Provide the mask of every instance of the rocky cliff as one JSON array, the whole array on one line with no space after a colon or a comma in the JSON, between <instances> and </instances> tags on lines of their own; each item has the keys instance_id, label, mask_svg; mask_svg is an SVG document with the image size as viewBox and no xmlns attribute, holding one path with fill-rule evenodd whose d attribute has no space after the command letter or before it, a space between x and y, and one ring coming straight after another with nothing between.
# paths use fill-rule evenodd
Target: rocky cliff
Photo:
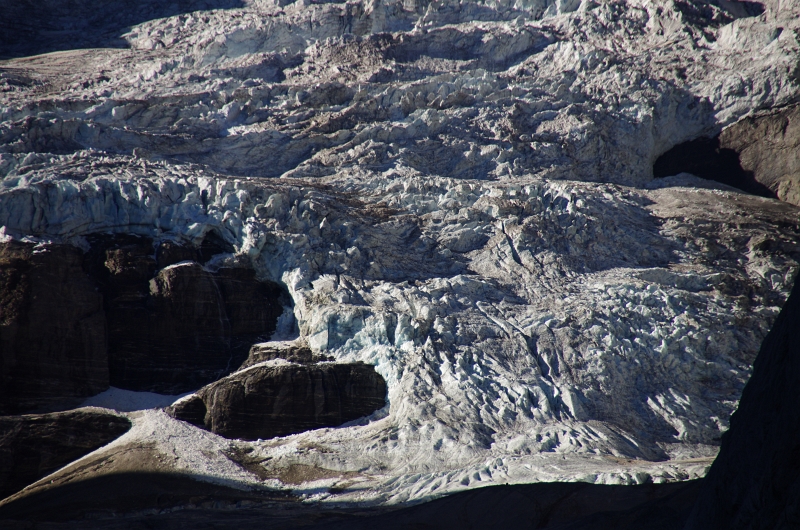
<instances>
[{"instance_id":1,"label":"rocky cliff","mask_svg":"<svg viewBox=\"0 0 800 530\"><path fill-rule=\"evenodd\" d=\"M94 238L86 251L66 244L38 245L15 241L0 244L0 260L3 321L0 330L3 387L0 391L0 410L7 412L64 407L112 387L172 394L194 390L236 369L243 361L251 344L270 336L283 309L281 302L282 292L277 285L256 280L253 269L220 269L212 274L195 261L183 260L158 268L152 240L128 236ZM171 245L172 260L160 252L161 265L189 255L200 259L200 249Z\"/></svg>"},{"instance_id":2,"label":"rocky cliff","mask_svg":"<svg viewBox=\"0 0 800 530\"><path fill-rule=\"evenodd\" d=\"M107 328L102 296L82 269L82 252L77 248L63 245L39 246L18 242L0 243L0 292L2 312L0 319L0 412L11 413L44 407L65 399L91 396L109 387L107 340Z\"/></svg>"}]
</instances>

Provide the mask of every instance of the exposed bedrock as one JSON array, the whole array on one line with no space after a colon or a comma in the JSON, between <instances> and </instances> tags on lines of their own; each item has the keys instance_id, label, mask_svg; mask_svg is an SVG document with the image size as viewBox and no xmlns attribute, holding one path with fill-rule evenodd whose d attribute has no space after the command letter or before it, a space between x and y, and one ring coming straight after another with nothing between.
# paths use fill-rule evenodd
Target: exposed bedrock
<instances>
[{"instance_id":1,"label":"exposed bedrock","mask_svg":"<svg viewBox=\"0 0 800 530\"><path fill-rule=\"evenodd\" d=\"M109 368L111 385L125 389L166 393L178 393L198 388L237 368L246 356L249 346L273 332L282 307L278 299L282 293L276 284L258 282L252 269L223 268L214 273L209 272L197 261L208 261L214 254L228 250L211 237L197 248L164 242L154 250L152 241L146 238L115 237L95 240L87 264L102 285L109 325Z\"/></svg>"},{"instance_id":2,"label":"exposed bedrock","mask_svg":"<svg viewBox=\"0 0 800 530\"><path fill-rule=\"evenodd\" d=\"M193 261L184 261L156 271L152 241L142 238L117 238L104 250L100 241L94 245L96 251L87 258L101 285L104 294L109 327L109 368L111 384L120 388L168 392L197 388L223 372L230 361L230 328L220 291L210 273Z\"/></svg>"},{"instance_id":3,"label":"exposed bedrock","mask_svg":"<svg viewBox=\"0 0 800 530\"><path fill-rule=\"evenodd\" d=\"M217 249L213 242L196 248L165 243L155 253L152 240L133 236L106 236L90 238L92 247L86 252L66 244L39 246L29 243L11 242L0 245L0 378L0 412L13 413L55 407L65 399L92 396L112 386L133 390L175 393L196 389L237 368L246 357L250 345L264 340L275 330L276 321L282 310L280 288L275 284L258 281L252 269L224 268L212 273L195 260L208 259Z\"/></svg>"},{"instance_id":4,"label":"exposed bedrock","mask_svg":"<svg viewBox=\"0 0 800 530\"><path fill-rule=\"evenodd\" d=\"M731 417L730 429L723 435L721 449L704 482L703 489L686 529L764 529L797 528L800 523L800 395L797 391L800 373L800 284L796 282L791 294L762 346L754 365L752 377L744 389L738 409Z\"/></svg>"},{"instance_id":5,"label":"exposed bedrock","mask_svg":"<svg viewBox=\"0 0 800 530\"><path fill-rule=\"evenodd\" d=\"M113 413L88 409L79 409L71 411L47 414L0 417L0 498L4 498L63 466L119 437L130 429L131 423L127 418Z\"/></svg>"},{"instance_id":6,"label":"exposed bedrock","mask_svg":"<svg viewBox=\"0 0 800 530\"><path fill-rule=\"evenodd\" d=\"M781 200L800 206L800 106L791 106L763 115L746 118L722 131L720 138L721 145L733 149L739 153L743 169L753 173L755 180L765 186Z\"/></svg>"},{"instance_id":7,"label":"exposed bedrock","mask_svg":"<svg viewBox=\"0 0 800 530\"><path fill-rule=\"evenodd\" d=\"M64 245L36 246L32 244L13 241L0 244L0 413L13 413L46 407L58 400L90 396L108 388L109 382L106 343L106 322L103 306L103 298L92 281L82 270L83 255L79 249Z\"/></svg>"},{"instance_id":8,"label":"exposed bedrock","mask_svg":"<svg viewBox=\"0 0 800 530\"><path fill-rule=\"evenodd\" d=\"M225 437L249 440L273 438L324 427L336 426L372 413L385 405L387 388L385 380L371 366L361 363L343 364L327 363L291 363L254 366L233 374L202 389L195 395L180 401L167 410L176 418L195 424Z\"/></svg>"},{"instance_id":9,"label":"exposed bedrock","mask_svg":"<svg viewBox=\"0 0 800 530\"><path fill-rule=\"evenodd\" d=\"M654 177L664 177L685 172L733 186L749 193L767 197L773 197L800 206L800 106L790 106L769 113L745 118L723 130L719 135L713 138L699 138L677 145L658 158L653 169Z\"/></svg>"}]
</instances>

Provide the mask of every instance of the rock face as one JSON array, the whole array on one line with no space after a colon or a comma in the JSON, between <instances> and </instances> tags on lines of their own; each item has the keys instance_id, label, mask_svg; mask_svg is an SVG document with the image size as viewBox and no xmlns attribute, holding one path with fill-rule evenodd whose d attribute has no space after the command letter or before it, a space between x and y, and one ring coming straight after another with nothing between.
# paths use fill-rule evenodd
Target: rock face
<instances>
[{"instance_id":1,"label":"rock face","mask_svg":"<svg viewBox=\"0 0 800 530\"><path fill-rule=\"evenodd\" d=\"M175 404L168 412L175 417L203 427L222 436L247 440L272 438L324 427L335 426L367 415L384 406L386 397L386 382L372 367L361 363L349 364L321 363L317 364L285 364L270 366L255 366L233 374L204 388L194 396Z\"/></svg>"},{"instance_id":2,"label":"rock face","mask_svg":"<svg viewBox=\"0 0 800 530\"><path fill-rule=\"evenodd\" d=\"M230 324L226 315L222 296L212 276L197 263L187 262L161 269L149 282L149 291L139 306L119 308L109 314L114 317L110 326L110 371L112 385L124 388L174 394L197 387L222 375L230 363Z\"/></svg>"},{"instance_id":3,"label":"rock face","mask_svg":"<svg viewBox=\"0 0 800 530\"><path fill-rule=\"evenodd\" d=\"M195 261L185 261L186 256L200 259L204 250L174 245L157 256L162 263L176 262L159 268L150 239L131 236L89 237L92 244L87 253L69 244L37 245L12 241L0 245L0 412L10 413L21 412L54 405L66 399L92 396L107 389L109 384L120 388L176 394L200 387L237 368L244 359L251 344L269 337L282 310L280 289L276 284L257 281L253 269L224 268L212 274Z\"/></svg>"},{"instance_id":4,"label":"rock face","mask_svg":"<svg viewBox=\"0 0 800 530\"><path fill-rule=\"evenodd\" d=\"M800 377L800 283L796 283L791 295L767 337L754 364L753 375L745 388L738 408L731 418L730 430L723 435L721 449L704 482L703 489L686 530L739 529L780 529L797 528L800 523L800 394L797 390Z\"/></svg>"},{"instance_id":5,"label":"rock face","mask_svg":"<svg viewBox=\"0 0 800 530\"><path fill-rule=\"evenodd\" d=\"M14 241L0 244L0 413L11 413L45 407L65 398L87 397L107 389L109 385L106 326L102 295L97 291L96 284L82 271L82 251L68 245L39 246Z\"/></svg>"},{"instance_id":6,"label":"rock face","mask_svg":"<svg viewBox=\"0 0 800 530\"><path fill-rule=\"evenodd\" d=\"M278 286L271 282L261 282L256 280L256 274L253 269L237 268L222 268L213 277L222 298L225 312L230 323L232 368L238 367L247 356L252 345L269 336L275 329L275 324L283 309L280 300L282 292Z\"/></svg>"},{"instance_id":7,"label":"rock face","mask_svg":"<svg viewBox=\"0 0 800 530\"><path fill-rule=\"evenodd\" d=\"M700 138L677 145L659 157L655 163L653 170L655 177L664 177L685 172L736 187L750 193L766 197L773 197L800 206L800 106L795 105L764 114L745 118L726 128L715 138Z\"/></svg>"},{"instance_id":8,"label":"rock face","mask_svg":"<svg viewBox=\"0 0 800 530\"><path fill-rule=\"evenodd\" d=\"M131 423L127 418L111 413L88 409L78 409L72 411L50 414L0 417L0 498L4 498L54 471L60 467L114 440L130 429Z\"/></svg>"},{"instance_id":9,"label":"rock face","mask_svg":"<svg viewBox=\"0 0 800 530\"><path fill-rule=\"evenodd\" d=\"M778 199L800 206L800 105L794 105L765 114L745 118L723 130L719 138L721 145L739 153L742 168L753 174L755 180L770 190Z\"/></svg>"},{"instance_id":10,"label":"rock face","mask_svg":"<svg viewBox=\"0 0 800 530\"><path fill-rule=\"evenodd\" d=\"M253 269L223 268L214 273L206 271L198 261L207 261L226 248L210 238L197 248L166 241L154 248L151 239L120 235L93 239L92 249L87 257L88 267L102 286L109 323L109 364L111 385L119 388L174 394L197 388L239 367L251 344L267 337L275 328L275 322L282 311L280 287L272 283L257 281Z\"/></svg>"}]
</instances>

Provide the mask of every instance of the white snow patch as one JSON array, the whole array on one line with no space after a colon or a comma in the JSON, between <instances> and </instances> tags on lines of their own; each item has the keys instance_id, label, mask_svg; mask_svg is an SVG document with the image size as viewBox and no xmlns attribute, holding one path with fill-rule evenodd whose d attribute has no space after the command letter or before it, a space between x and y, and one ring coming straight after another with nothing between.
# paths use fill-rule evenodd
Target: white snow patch
<instances>
[{"instance_id":1,"label":"white snow patch","mask_svg":"<svg viewBox=\"0 0 800 530\"><path fill-rule=\"evenodd\" d=\"M111 387L107 390L87 399L79 406L92 406L105 408L115 410L121 412L130 412L170 406L180 399L192 393L186 393L178 395L167 395L148 392L140 392Z\"/></svg>"}]
</instances>

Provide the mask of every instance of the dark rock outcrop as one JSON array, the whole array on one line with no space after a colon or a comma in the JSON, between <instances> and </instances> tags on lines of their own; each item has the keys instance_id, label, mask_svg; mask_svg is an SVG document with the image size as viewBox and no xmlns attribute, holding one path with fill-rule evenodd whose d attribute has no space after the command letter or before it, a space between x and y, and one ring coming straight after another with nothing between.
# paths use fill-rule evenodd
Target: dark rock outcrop
<instances>
[{"instance_id":1,"label":"dark rock outcrop","mask_svg":"<svg viewBox=\"0 0 800 530\"><path fill-rule=\"evenodd\" d=\"M248 357L241 366L242 369L269 360L282 359L290 362L302 364L315 363L326 361L334 361L333 357L315 353L304 343L261 343L257 344L253 344L250 349Z\"/></svg>"},{"instance_id":2,"label":"dark rock outcrop","mask_svg":"<svg viewBox=\"0 0 800 530\"><path fill-rule=\"evenodd\" d=\"M255 366L233 374L200 390L197 395L182 401L168 409L168 413L179 419L193 423L225 437L249 440L282 436L323 427L336 426L369 414L385 405L386 383L373 367L362 363L344 364L320 363L316 364L284 364L268 366ZM204 408L203 422L198 421Z\"/></svg>"},{"instance_id":3,"label":"dark rock outcrop","mask_svg":"<svg viewBox=\"0 0 800 530\"><path fill-rule=\"evenodd\" d=\"M228 249L216 237L196 248L166 241L154 248L152 240L133 236L116 235L93 238L86 267L97 280L104 295L109 327L109 365L111 385L125 389L175 394L198 388L237 368L245 358L250 345L264 338L274 331L277 319L283 309L279 300L282 291L276 284L258 281L252 268L222 269L215 273L208 272L197 262Z\"/></svg>"},{"instance_id":4,"label":"dark rock outcrop","mask_svg":"<svg viewBox=\"0 0 800 530\"><path fill-rule=\"evenodd\" d=\"M135 390L143 390L167 393L177 393L195 388L224 374L230 363L230 327L220 291L211 275L195 262L188 262L161 269L148 283L149 289L146 297L137 304L129 307L117 305L109 310L110 373L112 385Z\"/></svg>"},{"instance_id":5,"label":"dark rock outcrop","mask_svg":"<svg viewBox=\"0 0 800 530\"><path fill-rule=\"evenodd\" d=\"M778 199L800 206L800 105L777 110L765 115L745 118L723 130L719 137L721 145L739 153L742 168L746 171L752 173L756 181L768 188Z\"/></svg>"},{"instance_id":6,"label":"dark rock outcrop","mask_svg":"<svg viewBox=\"0 0 800 530\"><path fill-rule=\"evenodd\" d=\"M282 291L276 284L257 281L254 269L236 268L222 268L213 276L222 296L226 314L231 326L231 342L232 368L238 367L247 356L252 345L263 340L275 330L275 325L283 310L281 303Z\"/></svg>"},{"instance_id":7,"label":"dark rock outcrop","mask_svg":"<svg viewBox=\"0 0 800 530\"><path fill-rule=\"evenodd\" d=\"M773 197L800 206L800 105L775 110L767 114L745 118L726 128L715 138L699 138L677 145L659 157L653 167L654 177L659 178L685 172L738 188L746 192L766 197Z\"/></svg>"},{"instance_id":8,"label":"dark rock outcrop","mask_svg":"<svg viewBox=\"0 0 800 530\"><path fill-rule=\"evenodd\" d=\"M86 397L106 390L109 385L106 346L106 321L103 309L103 299L95 284L82 270L83 253L79 249L66 245L37 245L13 241L0 244L0 413L14 413L44 408L64 399Z\"/></svg>"},{"instance_id":9,"label":"dark rock outcrop","mask_svg":"<svg viewBox=\"0 0 800 530\"><path fill-rule=\"evenodd\" d=\"M800 393L798 389L800 380L800 282L796 282L792 292L766 339L754 364L753 375L744 389L738 409L731 417L730 428L722 437L721 449L704 481L703 488L687 528L691 530L738 529L776 529L800 527Z\"/></svg>"},{"instance_id":10,"label":"dark rock outcrop","mask_svg":"<svg viewBox=\"0 0 800 530\"><path fill-rule=\"evenodd\" d=\"M114 440L130 429L131 423L127 418L114 414L88 409L78 409L72 411L38 415L10 416L0 417L0 498L4 498L56 470L66 464Z\"/></svg>"},{"instance_id":11,"label":"dark rock outcrop","mask_svg":"<svg viewBox=\"0 0 800 530\"><path fill-rule=\"evenodd\" d=\"M282 311L283 292L277 284L258 281L252 268L224 268L212 274L194 260L226 248L215 240L198 248L164 242L156 249L149 238L120 234L89 237L90 249L86 252L67 244L37 245L15 241L0 244L0 414L55 410L106 390L110 385L125 389L173 394L196 389L236 369L246 357L251 345L269 338Z\"/></svg>"}]
</instances>

